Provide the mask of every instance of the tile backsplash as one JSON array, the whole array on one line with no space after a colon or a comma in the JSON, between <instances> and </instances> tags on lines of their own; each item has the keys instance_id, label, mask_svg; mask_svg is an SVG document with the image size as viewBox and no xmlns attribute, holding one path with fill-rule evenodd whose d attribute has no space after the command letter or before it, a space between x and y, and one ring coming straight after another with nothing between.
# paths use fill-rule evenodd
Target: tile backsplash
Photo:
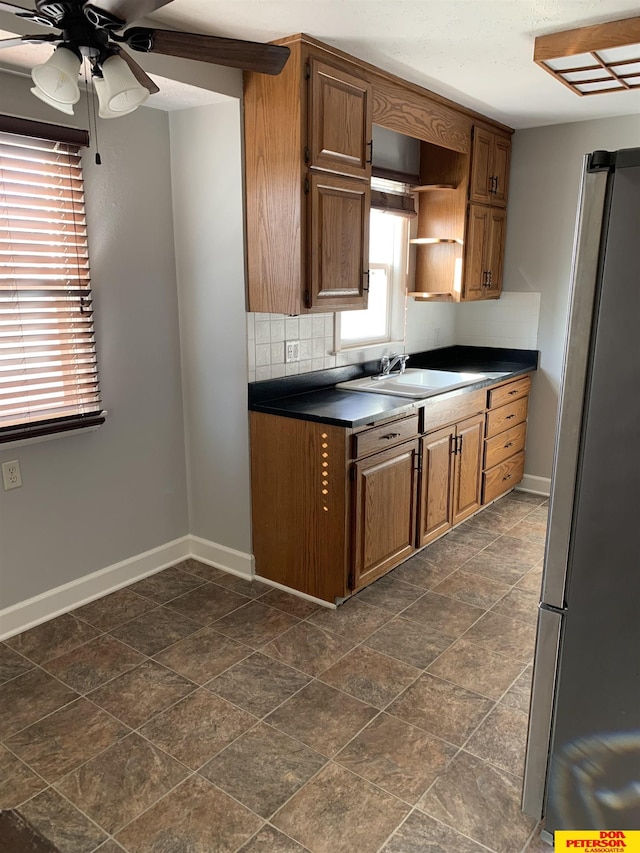
<instances>
[{"instance_id":1,"label":"tile backsplash","mask_svg":"<svg viewBox=\"0 0 640 853\"><path fill-rule=\"evenodd\" d=\"M334 315L330 313L292 317L280 314L248 313L247 319L249 381L269 379L337 366L334 350ZM298 340L300 345L299 361L285 364L285 341Z\"/></svg>"}]
</instances>

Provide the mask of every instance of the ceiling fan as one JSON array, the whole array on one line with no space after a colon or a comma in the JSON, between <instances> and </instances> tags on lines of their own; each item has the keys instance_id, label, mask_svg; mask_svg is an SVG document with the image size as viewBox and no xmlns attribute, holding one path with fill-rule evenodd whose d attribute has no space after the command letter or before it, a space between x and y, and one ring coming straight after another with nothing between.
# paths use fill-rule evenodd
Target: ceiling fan
<instances>
[{"instance_id":1,"label":"ceiling fan","mask_svg":"<svg viewBox=\"0 0 640 853\"><path fill-rule=\"evenodd\" d=\"M192 33L127 25L168 4L172 0L98 0L98 4L77 0L35 0L35 10L29 10L11 3L0 2L0 10L62 32L20 36L0 41L0 49L27 43L51 43L56 45L53 55L44 63L33 68L32 77L35 85L31 92L46 103L67 114L73 114L73 106L80 98L78 77L84 57L88 60L99 105L99 115L103 118L117 117L132 112L152 94L159 91L154 82L124 49L123 44L135 51L156 53L276 75L283 69L290 52L288 47Z\"/></svg>"}]
</instances>

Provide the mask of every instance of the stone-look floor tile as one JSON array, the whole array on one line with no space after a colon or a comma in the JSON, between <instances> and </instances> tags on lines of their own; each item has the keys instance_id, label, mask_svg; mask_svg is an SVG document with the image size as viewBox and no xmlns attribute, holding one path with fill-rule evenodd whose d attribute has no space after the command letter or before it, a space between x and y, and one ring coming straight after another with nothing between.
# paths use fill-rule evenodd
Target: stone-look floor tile
<instances>
[{"instance_id":1,"label":"stone-look floor tile","mask_svg":"<svg viewBox=\"0 0 640 853\"><path fill-rule=\"evenodd\" d=\"M13 650L3 643L0 643L0 685L25 673L33 668L34 664Z\"/></svg>"},{"instance_id":2,"label":"stone-look floor tile","mask_svg":"<svg viewBox=\"0 0 640 853\"><path fill-rule=\"evenodd\" d=\"M388 611L370 605L356 597L349 600L335 610L322 609L307 620L318 627L354 641L359 642L365 639L389 620L392 616Z\"/></svg>"},{"instance_id":3,"label":"stone-look floor tile","mask_svg":"<svg viewBox=\"0 0 640 853\"><path fill-rule=\"evenodd\" d=\"M516 776L523 776L528 724L528 715L515 709L498 704L474 733L465 747L467 751Z\"/></svg>"},{"instance_id":4,"label":"stone-look floor tile","mask_svg":"<svg viewBox=\"0 0 640 853\"><path fill-rule=\"evenodd\" d=\"M188 775L187 769L134 732L77 769L56 784L56 788L82 811L109 833L113 834L148 808Z\"/></svg>"},{"instance_id":5,"label":"stone-look floor tile","mask_svg":"<svg viewBox=\"0 0 640 853\"><path fill-rule=\"evenodd\" d=\"M53 789L48 789L21 806L20 812L36 829L58 849L67 853L90 853L107 838L106 834Z\"/></svg>"},{"instance_id":6,"label":"stone-look floor tile","mask_svg":"<svg viewBox=\"0 0 640 853\"><path fill-rule=\"evenodd\" d=\"M543 840L540 834L541 831L539 827L534 833L532 837L529 841L523 853L553 853L553 845Z\"/></svg>"},{"instance_id":7,"label":"stone-look floor tile","mask_svg":"<svg viewBox=\"0 0 640 853\"><path fill-rule=\"evenodd\" d=\"M530 702L532 678L532 667L528 666L520 676L514 682L509 689L501 699L501 703L514 708L528 714L529 710Z\"/></svg>"},{"instance_id":8,"label":"stone-look floor tile","mask_svg":"<svg viewBox=\"0 0 640 853\"><path fill-rule=\"evenodd\" d=\"M493 612L488 612L465 633L464 639L509 657L528 663L532 660L535 646L535 627Z\"/></svg>"},{"instance_id":9,"label":"stone-look floor tile","mask_svg":"<svg viewBox=\"0 0 640 853\"><path fill-rule=\"evenodd\" d=\"M354 641L336 635L303 621L261 649L265 654L273 658L311 675L315 677L328 668L351 649L355 645Z\"/></svg>"},{"instance_id":10,"label":"stone-look floor tile","mask_svg":"<svg viewBox=\"0 0 640 853\"><path fill-rule=\"evenodd\" d=\"M461 524L447 534L447 539L453 543L466 546L475 550L476 553L482 550L494 542L500 534L478 528L469 527L467 524Z\"/></svg>"},{"instance_id":11,"label":"stone-look floor tile","mask_svg":"<svg viewBox=\"0 0 640 853\"><path fill-rule=\"evenodd\" d=\"M332 764L326 767L304 787L280 810L272 821L276 826L301 843L314 853L375 853L388 837L406 816L408 808L396 799L342 768Z\"/></svg>"},{"instance_id":12,"label":"stone-look floor tile","mask_svg":"<svg viewBox=\"0 0 640 853\"><path fill-rule=\"evenodd\" d=\"M114 629L111 634L143 654L148 655L154 655L170 645L200 629L200 624L186 617L164 607L159 607Z\"/></svg>"},{"instance_id":13,"label":"stone-look floor tile","mask_svg":"<svg viewBox=\"0 0 640 853\"><path fill-rule=\"evenodd\" d=\"M265 595L261 596L261 603L271 606L299 619L303 619L320 610L320 606L310 601L276 588L271 588Z\"/></svg>"},{"instance_id":14,"label":"stone-look floor tile","mask_svg":"<svg viewBox=\"0 0 640 853\"><path fill-rule=\"evenodd\" d=\"M516 585L516 589L521 589L535 594L537 599L539 600L541 595L542 577L542 566L539 566L532 569L519 580Z\"/></svg>"},{"instance_id":15,"label":"stone-look floor tile","mask_svg":"<svg viewBox=\"0 0 640 853\"><path fill-rule=\"evenodd\" d=\"M48 781L53 782L128 734L129 729L84 698L66 706L15 735L6 741L7 746L36 772Z\"/></svg>"},{"instance_id":16,"label":"stone-look floor tile","mask_svg":"<svg viewBox=\"0 0 640 853\"><path fill-rule=\"evenodd\" d=\"M96 853L126 853L122 847L114 841L110 839L94 851Z\"/></svg>"},{"instance_id":17,"label":"stone-look floor tile","mask_svg":"<svg viewBox=\"0 0 640 853\"><path fill-rule=\"evenodd\" d=\"M495 553L490 553L489 549L485 549L465 564L465 572L481 576L509 586L515 585L531 567L525 563L510 560Z\"/></svg>"},{"instance_id":18,"label":"stone-look floor tile","mask_svg":"<svg viewBox=\"0 0 640 853\"><path fill-rule=\"evenodd\" d=\"M421 552L421 556L433 565L446 570L453 571L459 568L473 556L477 553L478 549L451 539L447 535L428 546Z\"/></svg>"},{"instance_id":19,"label":"stone-look floor tile","mask_svg":"<svg viewBox=\"0 0 640 853\"><path fill-rule=\"evenodd\" d=\"M216 567L204 563L194 558L190 558L176 565L175 568L182 570L208 581L214 581L221 577L225 576L226 572Z\"/></svg>"},{"instance_id":20,"label":"stone-look floor tile","mask_svg":"<svg viewBox=\"0 0 640 853\"><path fill-rule=\"evenodd\" d=\"M296 738L322 754L331 757L364 727L377 713L375 709L327 685L314 681L273 712L266 721L280 730Z\"/></svg>"},{"instance_id":21,"label":"stone-look floor tile","mask_svg":"<svg viewBox=\"0 0 640 853\"><path fill-rule=\"evenodd\" d=\"M366 647L362 646L353 650L322 674L321 680L348 693L365 702L378 708L384 708L403 690L421 674L421 670L386 656Z\"/></svg>"},{"instance_id":22,"label":"stone-look floor tile","mask_svg":"<svg viewBox=\"0 0 640 853\"><path fill-rule=\"evenodd\" d=\"M250 599L255 599L259 598L269 591L270 587L256 579L251 580L226 572L216 579L215 583L227 589L242 595Z\"/></svg>"},{"instance_id":23,"label":"stone-look floor tile","mask_svg":"<svg viewBox=\"0 0 640 853\"><path fill-rule=\"evenodd\" d=\"M268 818L279 808L326 763L326 758L313 751L298 741L263 723L239 738L210 761L199 773L263 818Z\"/></svg>"},{"instance_id":24,"label":"stone-look floor tile","mask_svg":"<svg viewBox=\"0 0 640 853\"><path fill-rule=\"evenodd\" d=\"M152 661L147 662L104 685L88 696L92 701L132 728L137 728L152 717L171 706L194 690L195 686L192 682Z\"/></svg>"},{"instance_id":25,"label":"stone-look floor tile","mask_svg":"<svg viewBox=\"0 0 640 853\"><path fill-rule=\"evenodd\" d=\"M212 627L233 639L256 649L270 642L298 623L297 619L281 611L267 606L257 601L252 601L215 622Z\"/></svg>"},{"instance_id":26,"label":"stone-look floor tile","mask_svg":"<svg viewBox=\"0 0 640 853\"><path fill-rule=\"evenodd\" d=\"M451 637L444 635L430 627L409 620L403 617L397 617L385 625L365 641L365 645L418 668L423 669L433 662L453 641Z\"/></svg>"},{"instance_id":27,"label":"stone-look floor tile","mask_svg":"<svg viewBox=\"0 0 640 853\"><path fill-rule=\"evenodd\" d=\"M249 728L256 723L256 718L201 688L157 717L141 729L142 734L166 752L194 770L198 768Z\"/></svg>"},{"instance_id":28,"label":"stone-look floor tile","mask_svg":"<svg viewBox=\"0 0 640 853\"><path fill-rule=\"evenodd\" d=\"M424 590L388 575L381 578L358 594L358 600L395 614L399 613L414 602L423 594Z\"/></svg>"},{"instance_id":29,"label":"stone-look floor tile","mask_svg":"<svg viewBox=\"0 0 640 853\"><path fill-rule=\"evenodd\" d=\"M482 552L482 556L496 557L523 574L539 562L544 556L544 545L535 543L513 537L509 534L505 534L498 539Z\"/></svg>"},{"instance_id":30,"label":"stone-look floor tile","mask_svg":"<svg viewBox=\"0 0 640 853\"><path fill-rule=\"evenodd\" d=\"M112 637L106 635L97 638L71 651L44 664L43 668L80 693L86 693L117 676L125 672L144 661L144 656Z\"/></svg>"},{"instance_id":31,"label":"stone-look floor tile","mask_svg":"<svg viewBox=\"0 0 640 853\"><path fill-rule=\"evenodd\" d=\"M535 593L522 589L514 588L507 593L492 609L494 612L526 623L535 626L537 622L539 595Z\"/></svg>"},{"instance_id":32,"label":"stone-look floor tile","mask_svg":"<svg viewBox=\"0 0 640 853\"><path fill-rule=\"evenodd\" d=\"M80 621L70 614L67 613L6 640L6 645L33 661L39 664L65 653L98 635L99 631L84 622Z\"/></svg>"},{"instance_id":33,"label":"stone-look floor tile","mask_svg":"<svg viewBox=\"0 0 640 853\"><path fill-rule=\"evenodd\" d=\"M428 668L428 672L453 683L495 700L499 699L522 670L523 664L461 639L446 651Z\"/></svg>"},{"instance_id":34,"label":"stone-look floor tile","mask_svg":"<svg viewBox=\"0 0 640 853\"><path fill-rule=\"evenodd\" d=\"M103 631L108 631L154 608L154 603L147 599L136 594L129 589L122 589L96 600L74 611L73 615Z\"/></svg>"},{"instance_id":35,"label":"stone-look floor tile","mask_svg":"<svg viewBox=\"0 0 640 853\"><path fill-rule=\"evenodd\" d=\"M424 592L428 591L444 580L450 574L452 570L446 567L437 566L427 561L420 553L405 562L392 571L390 576L396 579L410 584L419 588Z\"/></svg>"},{"instance_id":36,"label":"stone-look floor tile","mask_svg":"<svg viewBox=\"0 0 640 853\"><path fill-rule=\"evenodd\" d=\"M187 780L123 830L116 838L131 853L215 853L233 853L260 828L262 823L260 819L203 779L196 776Z\"/></svg>"},{"instance_id":37,"label":"stone-look floor tile","mask_svg":"<svg viewBox=\"0 0 640 853\"><path fill-rule=\"evenodd\" d=\"M451 743L461 746L477 727L494 705L492 701L475 693L432 676L426 673L405 691L388 709L389 713L423 729Z\"/></svg>"},{"instance_id":38,"label":"stone-look floor tile","mask_svg":"<svg viewBox=\"0 0 640 853\"><path fill-rule=\"evenodd\" d=\"M239 661L251 654L251 649L224 636L211 628L204 628L155 655L155 659L167 667L199 684L203 684Z\"/></svg>"},{"instance_id":39,"label":"stone-look floor tile","mask_svg":"<svg viewBox=\"0 0 640 853\"><path fill-rule=\"evenodd\" d=\"M249 601L245 596L240 595L214 583L207 583L202 586L171 601L167 606L178 613L202 625L207 625L226 615Z\"/></svg>"},{"instance_id":40,"label":"stone-look floor tile","mask_svg":"<svg viewBox=\"0 0 640 853\"><path fill-rule=\"evenodd\" d=\"M486 853L486 849L452 829L424 814L413 812L394 834L381 852L383 853Z\"/></svg>"},{"instance_id":41,"label":"stone-look floor tile","mask_svg":"<svg viewBox=\"0 0 640 853\"><path fill-rule=\"evenodd\" d=\"M22 762L0 744L0 810L11 809L15 808L41 791L46 787L46 782L38 776Z\"/></svg>"},{"instance_id":42,"label":"stone-look floor tile","mask_svg":"<svg viewBox=\"0 0 640 853\"><path fill-rule=\"evenodd\" d=\"M310 677L258 652L248 657L205 685L207 689L258 717L262 717L269 713L304 686L309 683Z\"/></svg>"},{"instance_id":43,"label":"stone-look floor tile","mask_svg":"<svg viewBox=\"0 0 640 853\"><path fill-rule=\"evenodd\" d=\"M510 504L514 503L519 504L524 504L528 505L532 508L536 508L542 505L546 499L544 495L541 495L530 492L523 491L519 489L515 489L506 496L503 502ZM499 506L503 501L498 501Z\"/></svg>"},{"instance_id":44,"label":"stone-look floor tile","mask_svg":"<svg viewBox=\"0 0 640 853\"><path fill-rule=\"evenodd\" d=\"M535 821L522 813L520 807L522 780L464 752L460 752L420 801L419 807L428 814L498 853L512 853L521 849L535 825Z\"/></svg>"},{"instance_id":45,"label":"stone-look floor tile","mask_svg":"<svg viewBox=\"0 0 640 853\"><path fill-rule=\"evenodd\" d=\"M508 507L501 511L495 508L496 504L485 509L464 523L462 526L466 531L471 531L475 532L482 530L500 535L506 533L528 513L529 508L525 506L510 511Z\"/></svg>"},{"instance_id":46,"label":"stone-look floor tile","mask_svg":"<svg viewBox=\"0 0 640 853\"><path fill-rule=\"evenodd\" d=\"M510 586L481 576L468 573L461 569L451 574L441 583L434 588L433 593L444 595L477 607L487 610L503 597L510 590Z\"/></svg>"},{"instance_id":47,"label":"stone-look floor tile","mask_svg":"<svg viewBox=\"0 0 640 853\"><path fill-rule=\"evenodd\" d=\"M429 592L413 605L406 610L403 615L410 620L422 623L443 634L456 638L463 634L467 629L483 615L484 609L444 596Z\"/></svg>"},{"instance_id":48,"label":"stone-look floor tile","mask_svg":"<svg viewBox=\"0 0 640 853\"><path fill-rule=\"evenodd\" d=\"M241 849L240 853L305 853L306 849L274 828L267 825L259 832L245 845Z\"/></svg>"},{"instance_id":49,"label":"stone-look floor tile","mask_svg":"<svg viewBox=\"0 0 640 853\"><path fill-rule=\"evenodd\" d=\"M355 773L407 802L414 804L444 769L457 752L457 748L423 731L396 718L383 714L374 720L336 756L335 761Z\"/></svg>"},{"instance_id":50,"label":"stone-look floor tile","mask_svg":"<svg viewBox=\"0 0 640 853\"><path fill-rule=\"evenodd\" d=\"M527 517L513 527L509 531L509 536L526 540L533 543L545 545L547 526L546 520L537 522L531 519L531 515Z\"/></svg>"},{"instance_id":51,"label":"stone-look floor tile","mask_svg":"<svg viewBox=\"0 0 640 853\"><path fill-rule=\"evenodd\" d=\"M128 590L150 599L159 604L163 604L183 594L203 585L206 581L182 570L175 566L150 576L130 586Z\"/></svg>"},{"instance_id":52,"label":"stone-look floor tile","mask_svg":"<svg viewBox=\"0 0 640 853\"><path fill-rule=\"evenodd\" d=\"M538 523L547 525L549 514L549 503L548 499L526 517L526 520L531 523L538 524Z\"/></svg>"},{"instance_id":53,"label":"stone-look floor tile","mask_svg":"<svg viewBox=\"0 0 640 853\"><path fill-rule=\"evenodd\" d=\"M77 697L77 693L46 673L39 669L34 669L4 684L0 692L0 739L4 739L8 736L32 724L41 718L69 703Z\"/></svg>"}]
</instances>

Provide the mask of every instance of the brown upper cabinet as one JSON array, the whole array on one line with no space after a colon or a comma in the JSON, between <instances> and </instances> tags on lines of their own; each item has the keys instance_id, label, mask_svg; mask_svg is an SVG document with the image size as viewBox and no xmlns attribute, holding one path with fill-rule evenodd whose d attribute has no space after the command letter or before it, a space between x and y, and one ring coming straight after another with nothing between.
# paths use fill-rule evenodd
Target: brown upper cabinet
<instances>
[{"instance_id":1,"label":"brown upper cabinet","mask_svg":"<svg viewBox=\"0 0 640 853\"><path fill-rule=\"evenodd\" d=\"M501 292L506 221L506 210L481 205L469 204L467 235L465 249L464 298L468 301L499 298Z\"/></svg>"},{"instance_id":2,"label":"brown upper cabinet","mask_svg":"<svg viewBox=\"0 0 640 853\"><path fill-rule=\"evenodd\" d=\"M471 202L504 207L507 203L508 181L511 143L509 137L486 129L476 124L473 131L470 189L469 196Z\"/></svg>"},{"instance_id":3,"label":"brown upper cabinet","mask_svg":"<svg viewBox=\"0 0 640 853\"><path fill-rule=\"evenodd\" d=\"M425 170L424 195L430 196L420 220L430 249L419 249L415 290L451 300L466 299L463 289L469 280L462 272L468 197L473 122L489 120L437 95L398 78L302 34L281 40L292 52L282 74L275 76L244 72L244 126L248 311L295 314L367 308L368 284L368 228L372 150L372 122L419 140L433 154ZM498 190L486 204L504 204L509 150L500 162L497 141L487 155L490 170L504 169L504 176L494 183ZM496 125L495 139L509 142L509 129ZM495 297L496 293L481 288L471 298Z\"/></svg>"}]
</instances>

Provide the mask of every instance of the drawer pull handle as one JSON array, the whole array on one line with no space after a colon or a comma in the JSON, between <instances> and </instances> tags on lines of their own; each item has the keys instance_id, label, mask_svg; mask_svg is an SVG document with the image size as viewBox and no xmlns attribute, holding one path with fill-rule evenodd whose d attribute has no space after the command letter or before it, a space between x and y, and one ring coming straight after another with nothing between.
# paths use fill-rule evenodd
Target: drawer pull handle
<instances>
[{"instance_id":1,"label":"drawer pull handle","mask_svg":"<svg viewBox=\"0 0 640 853\"><path fill-rule=\"evenodd\" d=\"M512 475L513 474L508 474L507 476L503 477L503 481L507 481L511 479Z\"/></svg>"},{"instance_id":2,"label":"drawer pull handle","mask_svg":"<svg viewBox=\"0 0 640 853\"><path fill-rule=\"evenodd\" d=\"M518 391L519 390L515 389L508 392L509 395L513 395L518 393Z\"/></svg>"},{"instance_id":3,"label":"drawer pull handle","mask_svg":"<svg viewBox=\"0 0 640 853\"><path fill-rule=\"evenodd\" d=\"M400 437L400 433L396 432L394 432L381 436L381 441L382 439L386 440L390 440L395 438Z\"/></svg>"},{"instance_id":4,"label":"drawer pull handle","mask_svg":"<svg viewBox=\"0 0 640 853\"><path fill-rule=\"evenodd\" d=\"M513 442L508 442L508 443L504 445L504 449L506 449L512 446L513 446Z\"/></svg>"},{"instance_id":5,"label":"drawer pull handle","mask_svg":"<svg viewBox=\"0 0 640 853\"><path fill-rule=\"evenodd\" d=\"M514 419L516 415L515 414L511 414L504 419L509 420Z\"/></svg>"}]
</instances>

